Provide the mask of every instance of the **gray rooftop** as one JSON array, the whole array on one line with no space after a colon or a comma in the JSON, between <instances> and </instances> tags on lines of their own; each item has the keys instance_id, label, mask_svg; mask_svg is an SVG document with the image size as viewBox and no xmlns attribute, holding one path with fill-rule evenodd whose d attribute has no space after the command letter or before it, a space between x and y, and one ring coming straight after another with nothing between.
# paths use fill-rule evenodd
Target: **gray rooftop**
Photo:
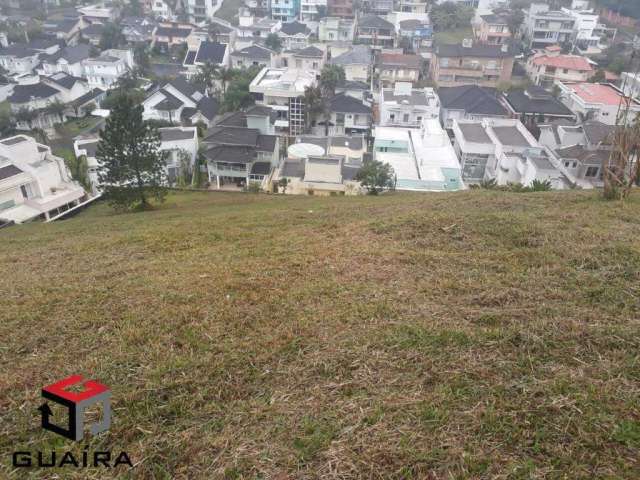
<instances>
[{"instance_id":1,"label":"gray rooftop","mask_svg":"<svg viewBox=\"0 0 640 480\"><path fill-rule=\"evenodd\" d=\"M483 127L480 123L459 123L458 125L466 141L475 143L490 144L493 143Z\"/></svg>"},{"instance_id":2,"label":"gray rooftop","mask_svg":"<svg viewBox=\"0 0 640 480\"><path fill-rule=\"evenodd\" d=\"M492 129L498 139L503 145L527 147L531 145L522 134L515 126L493 126Z\"/></svg>"}]
</instances>

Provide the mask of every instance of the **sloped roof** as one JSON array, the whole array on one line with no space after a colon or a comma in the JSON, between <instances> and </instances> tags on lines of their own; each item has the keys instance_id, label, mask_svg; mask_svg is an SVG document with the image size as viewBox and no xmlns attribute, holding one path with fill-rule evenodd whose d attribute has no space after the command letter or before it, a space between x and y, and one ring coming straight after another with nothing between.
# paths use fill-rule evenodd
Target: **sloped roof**
<instances>
[{"instance_id":1,"label":"sloped roof","mask_svg":"<svg viewBox=\"0 0 640 480\"><path fill-rule=\"evenodd\" d=\"M219 110L219 103L217 99L205 96L198 102L197 109L203 116L209 120L212 120L217 114Z\"/></svg>"},{"instance_id":2,"label":"sloped roof","mask_svg":"<svg viewBox=\"0 0 640 480\"><path fill-rule=\"evenodd\" d=\"M311 33L311 30L305 25L297 21L283 23L280 31L286 35L307 34L307 35Z\"/></svg>"},{"instance_id":3,"label":"sloped roof","mask_svg":"<svg viewBox=\"0 0 640 480\"><path fill-rule=\"evenodd\" d=\"M382 53L379 58L379 65L386 66L397 66L405 68L414 68L419 69L421 65L422 61L422 57L415 55L404 54L386 53Z\"/></svg>"},{"instance_id":4,"label":"sloped roof","mask_svg":"<svg viewBox=\"0 0 640 480\"><path fill-rule=\"evenodd\" d=\"M201 42L196 56L195 63L204 63L209 62L219 64L223 62L227 46L224 44L205 41Z\"/></svg>"},{"instance_id":5,"label":"sloped roof","mask_svg":"<svg viewBox=\"0 0 640 480\"><path fill-rule=\"evenodd\" d=\"M264 135L260 134L257 139L256 148L257 150L269 152L273 152L275 148L276 142L278 137L274 135Z\"/></svg>"},{"instance_id":6,"label":"sloped roof","mask_svg":"<svg viewBox=\"0 0 640 480\"><path fill-rule=\"evenodd\" d=\"M170 27L160 26L156 28L155 36L170 37L175 37L184 38L188 37L191 33L193 29L191 28L186 28Z\"/></svg>"},{"instance_id":7,"label":"sloped roof","mask_svg":"<svg viewBox=\"0 0 640 480\"><path fill-rule=\"evenodd\" d=\"M233 56L239 56L243 57L259 59L264 60L270 60L273 52L269 49L258 45L252 45L239 50L232 53Z\"/></svg>"},{"instance_id":8,"label":"sloped roof","mask_svg":"<svg viewBox=\"0 0 640 480\"><path fill-rule=\"evenodd\" d=\"M159 92L164 96L163 100L154 106L154 109L159 110L170 111L175 110L183 106L183 102L179 99L164 89L160 89Z\"/></svg>"},{"instance_id":9,"label":"sloped roof","mask_svg":"<svg viewBox=\"0 0 640 480\"><path fill-rule=\"evenodd\" d=\"M317 58L320 58L324 56L324 52L320 49L314 46L310 46L303 49L299 50L296 51L294 55L297 56Z\"/></svg>"},{"instance_id":10,"label":"sloped roof","mask_svg":"<svg viewBox=\"0 0 640 480\"><path fill-rule=\"evenodd\" d=\"M7 47L0 49L0 56L10 56L18 58L23 58L36 55L40 52L24 44L12 44Z\"/></svg>"},{"instance_id":11,"label":"sloped roof","mask_svg":"<svg viewBox=\"0 0 640 480\"><path fill-rule=\"evenodd\" d=\"M610 136L615 130L617 126L607 125L598 121L588 121L583 123L582 127L586 138L593 145L602 143L605 144L611 144L611 140Z\"/></svg>"},{"instance_id":12,"label":"sloped roof","mask_svg":"<svg viewBox=\"0 0 640 480\"><path fill-rule=\"evenodd\" d=\"M192 139L195 138L196 134L193 130L184 130L178 127L166 127L158 129L161 136L161 141L172 141Z\"/></svg>"},{"instance_id":13,"label":"sloped roof","mask_svg":"<svg viewBox=\"0 0 640 480\"><path fill-rule=\"evenodd\" d=\"M338 65L369 64L373 63L372 62L371 48L365 45L354 45L353 48L331 59L330 63Z\"/></svg>"},{"instance_id":14,"label":"sloped roof","mask_svg":"<svg viewBox=\"0 0 640 480\"><path fill-rule=\"evenodd\" d=\"M355 98L344 94L338 94L329 101L329 107L332 112L366 114L370 115L372 111L370 107L363 104L361 100Z\"/></svg>"},{"instance_id":15,"label":"sloped roof","mask_svg":"<svg viewBox=\"0 0 640 480\"><path fill-rule=\"evenodd\" d=\"M216 145L205 151L204 155L208 160L213 161L244 164L253 162L255 156L255 151L253 148L245 146L220 145Z\"/></svg>"},{"instance_id":16,"label":"sloped roof","mask_svg":"<svg viewBox=\"0 0 640 480\"><path fill-rule=\"evenodd\" d=\"M509 103L516 113L543 114L547 115L570 116L575 116L564 104L554 97L550 95L546 96L540 96L530 95L527 90L519 89L517 90L512 90L505 94L506 101Z\"/></svg>"},{"instance_id":17,"label":"sloped roof","mask_svg":"<svg viewBox=\"0 0 640 480\"><path fill-rule=\"evenodd\" d=\"M579 161L584 165L588 165L599 166L610 157L610 152L606 150L587 150L583 145L576 145L568 147L555 149L555 152L561 159L574 159Z\"/></svg>"},{"instance_id":18,"label":"sloped roof","mask_svg":"<svg viewBox=\"0 0 640 480\"><path fill-rule=\"evenodd\" d=\"M11 163L10 165L4 166L5 167L0 167L0 180L3 180L10 177L18 175L23 172L23 171Z\"/></svg>"},{"instance_id":19,"label":"sloped roof","mask_svg":"<svg viewBox=\"0 0 640 480\"><path fill-rule=\"evenodd\" d=\"M241 111L235 112L229 112L223 115L216 123L216 125L220 126L243 127L247 127L246 117L245 113Z\"/></svg>"},{"instance_id":20,"label":"sloped roof","mask_svg":"<svg viewBox=\"0 0 640 480\"><path fill-rule=\"evenodd\" d=\"M533 65L540 65L571 70L584 71L586 72L593 71L593 68L587 59L584 57L576 55L558 55L550 56L542 54L533 58Z\"/></svg>"},{"instance_id":21,"label":"sloped roof","mask_svg":"<svg viewBox=\"0 0 640 480\"><path fill-rule=\"evenodd\" d=\"M86 82L83 78L74 77L63 72L59 72L45 78L61 86L66 89L70 89L78 82Z\"/></svg>"},{"instance_id":22,"label":"sloped roof","mask_svg":"<svg viewBox=\"0 0 640 480\"><path fill-rule=\"evenodd\" d=\"M498 116L508 116L508 111L500 102L497 97L499 95L496 89L485 87L481 87L474 85L465 85L456 87L442 87L438 89L438 93L442 107L447 109L462 110L472 114L480 114Z\"/></svg>"},{"instance_id":23,"label":"sloped roof","mask_svg":"<svg viewBox=\"0 0 640 480\"><path fill-rule=\"evenodd\" d=\"M70 64L74 64L90 57L90 53L91 47L86 44L79 44L75 46L68 46L51 55L43 55L40 57L43 62L52 64L57 62L62 59L66 60Z\"/></svg>"},{"instance_id":24,"label":"sloped roof","mask_svg":"<svg viewBox=\"0 0 640 480\"><path fill-rule=\"evenodd\" d=\"M363 17L358 20L358 27L373 28L386 29L390 29L394 30L394 25L386 20L378 16L374 15L368 15Z\"/></svg>"},{"instance_id":25,"label":"sloped roof","mask_svg":"<svg viewBox=\"0 0 640 480\"><path fill-rule=\"evenodd\" d=\"M104 29L104 25L98 24L92 24L88 26L81 30L82 35L87 36L100 36L102 33Z\"/></svg>"},{"instance_id":26,"label":"sloped roof","mask_svg":"<svg viewBox=\"0 0 640 480\"><path fill-rule=\"evenodd\" d=\"M12 95L7 99L11 103L25 103L33 99L44 99L49 98L61 92L60 91L52 87L40 82L36 84L24 85L16 85Z\"/></svg>"},{"instance_id":27,"label":"sloped roof","mask_svg":"<svg viewBox=\"0 0 640 480\"><path fill-rule=\"evenodd\" d=\"M224 145L239 145L248 146L255 148L258 142L259 131L260 130L240 127L216 126L208 131L206 136L203 141L209 143Z\"/></svg>"},{"instance_id":28,"label":"sloped roof","mask_svg":"<svg viewBox=\"0 0 640 480\"><path fill-rule=\"evenodd\" d=\"M252 166L250 174L267 175L270 173L271 169L271 164L268 162L255 162Z\"/></svg>"},{"instance_id":29,"label":"sloped roof","mask_svg":"<svg viewBox=\"0 0 640 480\"><path fill-rule=\"evenodd\" d=\"M197 89L192 85L182 76L178 76L169 83L169 84L181 93L186 96L192 98L197 91Z\"/></svg>"}]
</instances>

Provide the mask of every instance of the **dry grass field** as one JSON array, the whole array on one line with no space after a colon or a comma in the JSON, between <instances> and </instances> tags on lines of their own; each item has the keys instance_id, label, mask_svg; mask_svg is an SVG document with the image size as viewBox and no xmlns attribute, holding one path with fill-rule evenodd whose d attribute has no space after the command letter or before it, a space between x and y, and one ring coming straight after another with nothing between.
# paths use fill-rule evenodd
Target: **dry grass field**
<instances>
[{"instance_id":1,"label":"dry grass field","mask_svg":"<svg viewBox=\"0 0 640 480\"><path fill-rule=\"evenodd\" d=\"M471 191L462 193L346 198L283 197L243 194L173 194L157 211L119 215L100 204L65 222L20 226L0 231L0 478L262 479L639 479L640 473L640 203L638 197L625 205L601 201L594 192L530 193ZM113 422L109 431L76 444L39 428L40 387L76 373L102 381L112 388ZM91 450L127 451L136 467L132 469L11 469L11 451L81 451L85 445Z\"/></svg>"}]
</instances>

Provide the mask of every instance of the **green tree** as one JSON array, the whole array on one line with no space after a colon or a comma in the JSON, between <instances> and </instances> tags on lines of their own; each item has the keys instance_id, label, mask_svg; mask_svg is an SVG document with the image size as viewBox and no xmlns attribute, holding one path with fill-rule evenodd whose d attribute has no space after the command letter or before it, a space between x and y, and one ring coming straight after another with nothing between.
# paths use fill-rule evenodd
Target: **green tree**
<instances>
[{"instance_id":1,"label":"green tree","mask_svg":"<svg viewBox=\"0 0 640 480\"><path fill-rule=\"evenodd\" d=\"M356 175L355 179L361 183L363 187L365 187L371 195L376 195L386 189L393 189L395 184L395 174L393 168L388 164L375 160L370 160L365 162Z\"/></svg>"},{"instance_id":2,"label":"green tree","mask_svg":"<svg viewBox=\"0 0 640 480\"><path fill-rule=\"evenodd\" d=\"M140 75L148 75L151 66L150 59L150 54L147 45L143 43L134 46L134 57L137 68Z\"/></svg>"},{"instance_id":3,"label":"green tree","mask_svg":"<svg viewBox=\"0 0 640 480\"><path fill-rule=\"evenodd\" d=\"M280 52L282 49L282 41L279 36L275 33L270 33L267 37L265 41L265 46L270 49L276 52Z\"/></svg>"},{"instance_id":4,"label":"green tree","mask_svg":"<svg viewBox=\"0 0 640 480\"><path fill-rule=\"evenodd\" d=\"M543 181L535 179L534 181L533 179L531 186L530 185L530 190L535 192L542 191L548 191L552 189L552 185L550 181L549 180L545 180Z\"/></svg>"},{"instance_id":5,"label":"green tree","mask_svg":"<svg viewBox=\"0 0 640 480\"><path fill-rule=\"evenodd\" d=\"M144 9L142 4L140 0L129 0L129 1L125 8L125 12L127 15L139 17L144 15Z\"/></svg>"},{"instance_id":6,"label":"green tree","mask_svg":"<svg viewBox=\"0 0 640 480\"><path fill-rule=\"evenodd\" d=\"M322 70L320 76L319 84L323 94L326 96L334 97L336 88L346 79L345 71L341 65L326 64Z\"/></svg>"},{"instance_id":7,"label":"green tree","mask_svg":"<svg viewBox=\"0 0 640 480\"><path fill-rule=\"evenodd\" d=\"M598 69L594 74L589 80L589 82L594 83L604 82L606 80L605 71L602 69Z\"/></svg>"},{"instance_id":8,"label":"green tree","mask_svg":"<svg viewBox=\"0 0 640 480\"><path fill-rule=\"evenodd\" d=\"M117 96L104 129L100 134L96 157L99 163L99 179L104 191L112 206L121 211L130 208L145 209L150 208L150 197L160 202L165 199L166 191L163 185L166 160L160 149L160 135L158 130L142 120L143 106L135 104L126 93Z\"/></svg>"},{"instance_id":9,"label":"green tree","mask_svg":"<svg viewBox=\"0 0 640 480\"><path fill-rule=\"evenodd\" d=\"M227 67L219 68L215 75L215 78L220 81L222 89L223 96L226 92L227 86L234 78L236 74L235 70Z\"/></svg>"},{"instance_id":10,"label":"green tree","mask_svg":"<svg viewBox=\"0 0 640 480\"><path fill-rule=\"evenodd\" d=\"M122 28L118 25L114 23L107 23L104 27L101 36L99 45L101 50L117 48L125 43L125 38L122 32Z\"/></svg>"},{"instance_id":11,"label":"green tree","mask_svg":"<svg viewBox=\"0 0 640 480\"><path fill-rule=\"evenodd\" d=\"M523 24L525 17L524 12L520 9L513 9L507 16L507 26L511 34L515 37L518 33L522 24Z\"/></svg>"},{"instance_id":12,"label":"green tree","mask_svg":"<svg viewBox=\"0 0 640 480\"><path fill-rule=\"evenodd\" d=\"M44 111L48 114L56 116L61 120L64 120L64 114L66 107L60 100L56 99L56 100L50 103L45 107Z\"/></svg>"},{"instance_id":13,"label":"green tree","mask_svg":"<svg viewBox=\"0 0 640 480\"><path fill-rule=\"evenodd\" d=\"M313 86L309 86L305 88L304 96L305 120L307 131L310 131L314 119L318 116L325 113L325 104L322 93L319 87Z\"/></svg>"},{"instance_id":14,"label":"green tree","mask_svg":"<svg viewBox=\"0 0 640 480\"><path fill-rule=\"evenodd\" d=\"M259 66L253 66L248 69L237 69L233 78L227 87L222 104L222 110L226 112L240 109L255 103L249 89L250 84L261 69Z\"/></svg>"},{"instance_id":15,"label":"green tree","mask_svg":"<svg viewBox=\"0 0 640 480\"><path fill-rule=\"evenodd\" d=\"M472 8L449 1L448 1L441 4L433 5L430 12L430 17L435 30L440 32L469 26L474 15L474 9Z\"/></svg>"},{"instance_id":16,"label":"green tree","mask_svg":"<svg viewBox=\"0 0 640 480\"><path fill-rule=\"evenodd\" d=\"M214 87L216 78L220 69L219 65L211 62L207 62L199 66L196 74L192 77L191 82L194 86L200 89L205 90L205 89L211 91Z\"/></svg>"},{"instance_id":17,"label":"green tree","mask_svg":"<svg viewBox=\"0 0 640 480\"><path fill-rule=\"evenodd\" d=\"M70 153L62 156L74 180L76 181L87 191L91 191L91 183L89 179L87 158L84 154L77 157Z\"/></svg>"}]
</instances>

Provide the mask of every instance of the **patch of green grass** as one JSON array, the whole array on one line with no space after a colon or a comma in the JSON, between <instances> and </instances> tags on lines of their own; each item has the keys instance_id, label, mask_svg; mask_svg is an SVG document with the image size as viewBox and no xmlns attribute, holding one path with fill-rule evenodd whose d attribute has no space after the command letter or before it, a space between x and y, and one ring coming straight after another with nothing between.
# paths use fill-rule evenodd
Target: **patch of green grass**
<instances>
[{"instance_id":1,"label":"patch of green grass","mask_svg":"<svg viewBox=\"0 0 640 480\"><path fill-rule=\"evenodd\" d=\"M624 204L600 201L595 192L508 193L478 190L448 194L396 194L373 197L303 197L195 192L169 195L165 203L148 212L117 214L102 201L63 223L19 225L0 231L0 290L4 294L0 316L0 457L7 459L17 447L69 449L80 456L85 442L71 444L40 428L38 413L41 387L77 372L112 387L113 422L109 432L86 439L91 449L126 450L137 465L133 471L53 471L48 473L70 479L137 478L433 478L640 478L637 393L640 341L640 241L638 237L640 194ZM0 478L25 477L0 461Z\"/></svg>"},{"instance_id":2,"label":"patch of green grass","mask_svg":"<svg viewBox=\"0 0 640 480\"><path fill-rule=\"evenodd\" d=\"M222 6L220 8L216 13L216 17L226 20L234 25L238 25L238 10L243 4L241 0L223 0Z\"/></svg>"},{"instance_id":3,"label":"patch of green grass","mask_svg":"<svg viewBox=\"0 0 640 480\"><path fill-rule=\"evenodd\" d=\"M463 39L474 39L473 32L470 26L462 28L439 32L434 33L434 38L437 44L457 44L461 43Z\"/></svg>"}]
</instances>

